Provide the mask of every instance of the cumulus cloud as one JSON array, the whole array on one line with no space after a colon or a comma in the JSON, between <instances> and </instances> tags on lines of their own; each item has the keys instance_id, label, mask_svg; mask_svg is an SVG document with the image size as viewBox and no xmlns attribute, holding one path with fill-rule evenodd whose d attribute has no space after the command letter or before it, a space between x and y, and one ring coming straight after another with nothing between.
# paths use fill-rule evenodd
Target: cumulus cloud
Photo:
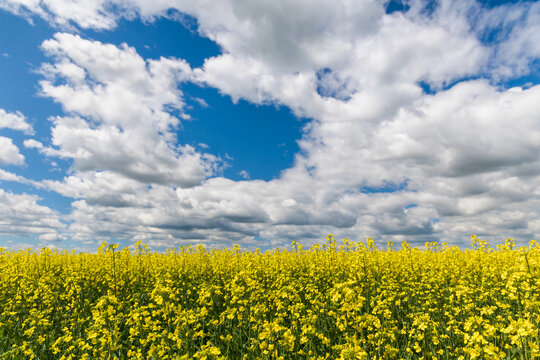
<instances>
[{"instance_id":1,"label":"cumulus cloud","mask_svg":"<svg viewBox=\"0 0 540 360\"><path fill-rule=\"evenodd\" d=\"M319 206L325 199L317 200L315 205L309 190L300 182L293 184L279 180L268 182L258 180L237 182L219 177L210 179L196 188L174 188L162 185L148 186L111 172L79 172L60 181L43 181L40 185L61 194L78 200L73 203L73 210L69 217L72 221L66 233L79 240L104 239L114 236L135 240L153 236L155 246L161 241L167 244L190 240L221 245L229 245L244 238L251 239L269 227L304 226L350 227L356 222L353 214L340 208L339 204L329 203ZM262 245L253 242L253 247Z\"/></svg>"},{"instance_id":2,"label":"cumulus cloud","mask_svg":"<svg viewBox=\"0 0 540 360\"><path fill-rule=\"evenodd\" d=\"M37 186L39 186L39 184L25 178L25 177L17 175L11 172L1 169L0 170L0 181L19 182L17 183L29 184Z\"/></svg>"},{"instance_id":3,"label":"cumulus cloud","mask_svg":"<svg viewBox=\"0 0 540 360\"><path fill-rule=\"evenodd\" d=\"M24 163L25 157L19 152L19 148L14 144L11 138L0 136L0 164L6 164L23 165Z\"/></svg>"},{"instance_id":4,"label":"cumulus cloud","mask_svg":"<svg viewBox=\"0 0 540 360\"><path fill-rule=\"evenodd\" d=\"M534 209L538 200L535 190L539 181L538 135L538 105L534 99L538 96L539 86L524 90L513 89L502 91L484 81L469 81L433 95L422 97L409 106L401 108L396 115L371 128L370 136L364 136L366 126L354 121L345 121L321 124L311 132L320 142L305 141L310 153L302 161L330 189L346 194L342 206L358 216L357 228L368 225L364 233L394 234L444 238L453 240L467 238L467 233L480 230L495 236L503 236L504 227L497 227L495 219L509 211L525 226L520 231L512 230L525 238L535 235L527 224L534 219Z\"/></svg>"},{"instance_id":5,"label":"cumulus cloud","mask_svg":"<svg viewBox=\"0 0 540 360\"><path fill-rule=\"evenodd\" d=\"M222 205L210 204L206 205L202 199L200 206L193 202L198 200L179 197L173 188L161 185L148 186L113 173L101 172L103 173L80 173L58 181L46 181L43 185L66 196L81 198L72 204L73 210L69 217L72 221L66 232L74 239L84 241L94 239L107 239L113 236L126 238L134 240L152 238L154 242L163 241L167 244L190 240L207 242L214 241L229 242L231 238L238 238L240 234L254 236L254 230L245 224L263 224L267 219L253 204L247 204L247 208L222 201ZM255 210L259 214L252 214ZM179 191L188 189L176 189Z\"/></svg>"},{"instance_id":6,"label":"cumulus cloud","mask_svg":"<svg viewBox=\"0 0 540 360\"><path fill-rule=\"evenodd\" d=\"M392 121L381 125L376 135L377 141L373 150L375 156L381 161L403 161L409 168L421 168L426 176L442 176L452 178L503 171L507 174L520 174L525 168L530 176L538 173L538 152L540 148L540 127L538 123L540 106L535 99L540 95L540 85L526 90L519 88L501 91L490 85L485 81L472 81L458 84L451 89L420 100L409 110L403 109Z\"/></svg>"},{"instance_id":7,"label":"cumulus cloud","mask_svg":"<svg viewBox=\"0 0 540 360\"><path fill-rule=\"evenodd\" d=\"M18 111L13 113L7 112L3 109L0 108L0 128L7 128L24 132L25 134L32 135L34 132L32 126L27 122L25 117L22 113Z\"/></svg>"},{"instance_id":8,"label":"cumulus cloud","mask_svg":"<svg viewBox=\"0 0 540 360\"><path fill-rule=\"evenodd\" d=\"M34 139L26 139L25 141L24 139L23 145L27 148L31 148L39 150L41 150L45 149L45 148L42 143Z\"/></svg>"},{"instance_id":9,"label":"cumulus cloud","mask_svg":"<svg viewBox=\"0 0 540 360\"><path fill-rule=\"evenodd\" d=\"M461 77L473 74L482 66L488 53L465 25L450 27L418 17L400 14L384 15L379 4L367 2L356 2L354 11L348 12L344 3L330 8L318 8L303 29L310 37L293 37L290 32L269 31L257 25L257 13L265 13L266 9L252 9L253 12L213 30L212 36L225 50L225 54L206 60L203 70L195 72L200 78L235 98L245 98L254 102L275 101L289 105L297 114L315 118L353 115L358 117L358 108L370 105L371 111L377 111L377 92L389 94L388 99L398 101L417 95L418 88L414 86L418 81L424 81L439 87ZM293 11L285 6L278 6L282 11L271 12L265 19L269 26L282 27L281 23L288 20L295 23L296 17L288 15ZM246 22L255 30L248 35L258 39L259 46L252 45L250 39L245 39L243 26ZM209 15L201 15L200 24L203 32L210 27ZM271 51L276 55L270 56L264 51L268 42L277 44ZM286 58L292 52L298 62L277 59L280 55ZM368 17L371 21L358 21L358 12ZM239 67L247 69L241 73L230 71ZM363 27L354 27L361 22Z\"/></svg>"},{"instance_id":10,"label":"cumulus cloud","mask_svg":"<svg viewBox=\"0 0 540 360\"><path fill-rule=\"evenodd\" d=\"M489 10L477 9L476 14L475 30L481 38L485 38L492 45L492 52L490 65L493 76L507 79L527 75L535 68L534 62L540 57L540 45L535 41L536 35L540 30L540 2L524 2L517 4L505 4Z\"/></svg>"},{"instance_id":11,"label":"cumulus cloud","mask_svg":"<svg viewBox=\"0 0 540 360\"><path fill-rule=\"evenodd\" d=\"M183 111L182 93L178 88L178 84L191 78L191 69L184 60L167 58L146 61L138 55L134 49L125 44L120 47L83 39L76 35L57 33L52 40L45 41L42 46L43 50L54 59L53 63L43 65L41 71L46 79L40 82L42 96L49 97L61 104L66 112L74 115L51 118L52 148L42 149L42 152L74 160L76 169L87 171L111 170L145 183L158 183L181 187L197 185L219 168L219 159L211 155L198 153L192 146L177 144L176 131L180 125L180 119L170 114L172 110ZM39 146L36 142L28 146Z\"/></svg>"},{"instance_id":12,"label":"cumulus cloud","mask_svg":"<svg viewBox=\"0 0 540 360\"><path fill-rule=\"evenodd\" d=\"M65 28L71 28L75 25L85 28L102 29L109 29L115 26L117 16L113 14L111 7L108 6L106 1L100 0L87 0L83 1L77 0L48 0L44 1L36 0L0 0L0 8L26 17L30 20L32 15L36 15L57 26Z\"/></svg>"},{"instance_id":13,"label":"cumulus cloud","mask_svg":"<svg viewBox=\"0 0 540 360\"><path fill-rule=\"evenodd\" d=\"M0 180L5 181L11 181L18 182L23 178L19 176L10 172L0 169Z\"/></svg>"},{"instance_id":14,"label":"cumulus cloud","mask_svg":"<svg viewBox=\"0 0 540 360\"><path fill-rule=\"evenodd\" d=\"M9 237L16 236L26 236L37 235L47 233L51 234L56 233L66 226L60 220L59 216L49 208L38 204L39 199L36 195L19 194L15 194L0 189L0 235Z\"/></svg>"},{"instance_id":15,"label":"cumulus cloud","mask_svg":"<svg viewBox=\"0 0 540 360\"><path fill-rule=\"evenodd\" d=\"M76 175L67 176L61 181L57 181L45 180L41 182L42 186L68 197L76 199L85 199L89 204L105 206L116 208L131 206L146 208L150 205L145 199L138 196L139 193L143 193L148 189L147 185L112 172L108 171L102 171L98 172L80 172Z\"/></svg>"}]
</instances>

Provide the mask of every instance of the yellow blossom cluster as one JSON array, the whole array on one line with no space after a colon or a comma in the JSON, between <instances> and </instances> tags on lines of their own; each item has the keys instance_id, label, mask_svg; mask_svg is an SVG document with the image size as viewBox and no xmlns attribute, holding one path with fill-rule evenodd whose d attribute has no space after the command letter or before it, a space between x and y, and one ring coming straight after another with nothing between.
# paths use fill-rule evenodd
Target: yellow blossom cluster
<instances>
[{"instance_id":1,"label":"yellow blossom cluster","mask_svg":"<svg viewBox=\"0 0 540 360\"><path fill-rule=\"evenodd\" d=\"M142 244L120 250L113 244L104 243L96 254L40 250L0 251L0 359L371 359L493 359L540 359L540 249L534 240L529 247L516 248L512 238L495 248L473 236L471 249L464 250L444 244L427 243L421 248L412 248L405 242L398 251L391 242L385 250L378 249L374 241L352 242L346 239L339 246L330 234L324 244L305 249L295 241L288 250L242 251L238 248L208 251L202 246L169 250L164 254L151 252Z\"/></svg>"}]
</instances>

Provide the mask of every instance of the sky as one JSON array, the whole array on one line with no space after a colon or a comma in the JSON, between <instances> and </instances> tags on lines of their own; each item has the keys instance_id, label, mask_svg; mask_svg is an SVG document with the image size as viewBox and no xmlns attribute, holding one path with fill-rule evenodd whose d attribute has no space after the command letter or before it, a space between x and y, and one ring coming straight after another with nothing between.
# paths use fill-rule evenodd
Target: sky
<instances>
[{"instance_id":1,"label":"sky","mask_svg":"<svg viewBox=\"0 0 540 360\"><path fill-rule=\"evenodd\" d=\"M466 247L473 233L495 245L510 237L523 245L540 235L540 1L411 0L280 0L266 1L226 0L0 0L0 247L11 249L51 247L93 252L103 240L127 246L141 240L155 250L201 244L213 249L240 244L244 249L288 247L294 239L306 245L323 242L327 234L358 241L371 237L380 245L405 241L416 246L432 240Z\"/></svg>"}]
</instances>

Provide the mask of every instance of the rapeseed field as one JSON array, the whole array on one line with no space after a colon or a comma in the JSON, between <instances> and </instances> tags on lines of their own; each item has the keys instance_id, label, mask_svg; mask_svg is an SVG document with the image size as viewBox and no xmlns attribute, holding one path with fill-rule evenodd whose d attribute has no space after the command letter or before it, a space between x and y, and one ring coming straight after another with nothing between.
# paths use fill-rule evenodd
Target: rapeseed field
<instances>
[{"instance_id":1,"label":"rapeseed field","mask_svg":"<svg viewBox=\"0 0 540 360\"><path fill-rule=\"evenodd\" d=\"M473 235L471 249L464 250L444 244L428 243L421 250L404 243L398 249L391 243L379 250L371 238L364 243L345 240L339 245L330 234L324 244L305 249L295 241L289 250L259 251L242 251L238 248L208 251L203 247L169 250L166 254L152 253L140 242L134 249L119 250L116 245L102 244L97 254L50 251L0 251L0 359L386 359L540 359L540 250L535 240L527 247L517 248L511 238L494 249Z\"/></svg>"}]
</instances>

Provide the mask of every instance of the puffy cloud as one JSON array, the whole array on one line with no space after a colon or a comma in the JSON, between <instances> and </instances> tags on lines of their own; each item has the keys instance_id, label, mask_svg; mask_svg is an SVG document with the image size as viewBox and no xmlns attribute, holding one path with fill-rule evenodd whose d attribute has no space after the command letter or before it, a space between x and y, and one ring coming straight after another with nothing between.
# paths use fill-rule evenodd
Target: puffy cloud
<instances>
[{"instance_id":1,"label":"puffy cloud","mask_svg":"<svg viewBox=\"0 0 540 360\"><path fill-rule=\"evenodd\" d=\"M33 183L29 180L23 177L7 171L0 169L0 181L6 181L24 183L28 184L32 184Z\"/></svg>"},{"instance_id":2,"label":"puffy cloud","mask_svg":"<svg viewBox=\"0 0 540 360\"><path fill-rule=\"evenodd\" d=\"M43 95L48 96L61 103L66 110L90 117L94 120L122 127L147 126L167 135L179 125L179 120L164 110L166 106L172 109L183 110L182 92L177 88L177 83L190 79L191 69L185 61L180 59L164 58L146 61L137 54L134 48L122 43L121 47L83 39L79 36L66 33L56 33L54 39L46 40L42 45L43 51L54 59L55 63L42 65L42 73L47 79L40 83Z\"/></svg>"},{"instance_id":3,"label":"puffy cloud","mask_svg":"<svg viewBox=\"0 0 540 360\"><path fill-rule=\"evenodd\" d=\"M381 125L376 135L377 141L373 150L380 161L402 161L407 167L422 169L426 176L443 176L452 178L503 171L508 175L518 175L526 169L529 176L538 172L538 156L540 136L539 116L540 106L535 99L540 95L540 86L524 90L516 88L505 91L499 91L485 81L474 81L458 84L449 90L420 100L409 110L403 109L393 120Z\"/></svg>"},{"instance_id":4,"label":"puffy cloud","mask_svg":"<svg viewBox=\"0 0 540 360\"><path fill-rule=\"evenodd\" d=\"M14 113L10 113L5 111L5 110L0 108L0 128L9 128L15 130L22 131L25 133L30 135L34 133L32 126L28 124L25 117L22 113L18 111Z\"/></svg>"},{"instance_id":5,"label":"puffy cloud","mask_svg":"<svg viewBox=\"0 0 540 360\"><path fill-rule=\"evenodd\" d=\"M13 143L12 139L6 137L0 136L0 164L8 164L23 165L25 158L19 151L18 147Z\"/></svg>"},{"instance_id":6,"label":"puffy cloud","mask_svg":"<svg viewBox=\"0 0 540 360\"><path fill-rule=\"evenodd\" d=\"M275 102L289 106L297 115L326 120L347 118L380 119L420 95L421 90L416 84L422 80L437 89L456 80L477 73L486 63L489 52L471 32L466 19L457 17L452 26L442 21L443 16L430 20L423 16L398 13L386 15L378 2L332 3L322 1L310 11L295 12L295 4L277 2L252 6L242 11L233 11L242 2L232 2L229 16L222 16L196 8L191 11L199 20L200 30L222 46L224 54L206 60L203 68L194 70L197 77L236 99L243 98L256 103ZM366 17L366 21L359 21L359 13ZM446 13L457 12L449 8ZM233 71L242 67L242 72Z\"/></svg>"},{"instance_id":7,"label":"puffy cloud","mask_svg":"<svg viewBox=\"0 0 540 360\"><path fill-rule=\"evenodd\" d=\"M305 139L304 148L310 150L301 162L330 189L347 194L343 206L358 216L359 227L370 224L366 230L357 229L363 233L398 234L431 232L433 236L455 240L466 238L468 233L481 229L485 233L501 235L505 230L496 219L510 210L522 225L534 219L534 209L538 200L535 190L539 181L538 137L540 133L538 125L538 86L525 90L513 89L502 91L484 81L463 82L447 91L442 91L432 96L424 96L409 106L401 108L394 117L388 118L376 126L368 126L356 121L343 121L321 124L313 129L311 136L319 141ZM525 238L535 234L524 230L517 232ZM386 199L392 199L395 206L387 207ZM380 192L372 194L361 194L366 191ZM371 130L366 137L367 128Z\"/></svg>"},{"instance_id":8,"label":"puffy cloud","mask_svg":"<svg viewBox=\"0 0 540 360\"><path fill-rule=\"evenodd\" d=\"M59 32L53 39L45 41L42 46L44 50L56 62L43 65L41 70L46 79L40 82L42 95L50 97L61 104L67 112L75 116L52 117L52 148L42 149L44 153L74 160L76 169L84 171L97 170L110 170L145 183L158 183L181 187L197 185L206 177L218 170L219 160L211 155L198 153L190 146L177 144L175 135L181 121L169 113L173 110L182 111L184 105L178 83L190 79L191 69L185 61L178 59L143 60L134 49L124 44L120 47L82 39L78 36ZM28 143L29 146L40 146L36 143Z\"/></svg>"},{"instance_id":9,"label":"puffy cloud","mask_svg":"<svg viewBox=\"0 0 540 360\"><path fill-rule=\"evenodd\" d=\"M72 221L67 232L75 239L83 240L122 237L134 240L153 236L155 246L163 246L189 240L214 244L229 245L233 242L253 238L269 227L302 226L325 224L329 227L350 227L355 223L355 216L335 204L326 204L318 206L323 199L317 200L317 205L309 206L314 200L302 182L293 184L276 180L270 182L260 181L247 181L237 182L223 178L213 178L196 187L185 189L158 185L148 186L111 172L79 172L60 181L43 181L40 185L77 200L73 204L73 210L69 217ZM253 242L253 247L262 245Z\"/></svg>"},{"instance_id":10,"label":"puffy cloud","mask_svg":"<svg viewBox=\"0 0 540 360\"><path fill-rule=\"evenodd\" d=\"M256 102L277 101L287 104L300 114L314 117L322 101L313 92L318 87L327 95L346 97L369 87L378 87L381 83L426 80L438 86L460 77L470 75L481 66L487 54L479 45L474 35L469 32L469 24L461 12L467 2L461 1L451 7L452 2L443 1L437 16L430 20L425 16L412 11L407 15L396 13L386 16L383 3L378 1L337 2L328 0L287 2L281 1L250 3L243 0L211 1L155 1L151 2L135 0L119 2L92 1L84 4L71 0L48 0L35 4L19 4L40 15L50 14L57 23L72 22L82 27L112 28L119 17L139 15L145 19L163 15L169 10L174 9L197 18L200 33L212 39L222 47L224 54L207 60L198 77L235 98L242 97ZM68 11L71 7L77 7L79 11ZM9 0L13 5L21 0ZM85 18L78 15L86 12Z\"/></svg>"},{"instance_id":11,"label":"puffy cloud","mask_svg":"<svg viewBox=\"0 0 540 360\"><path fill-rule=\"evenodd\" d=\"M517 4L507 4L493 8L488 11L482 9L476 14L475 30L478 34L492 44L492 59L490 65L495 77L510 78L528 75L534 67L534 63L540 56L540 46L535 39L540 29L540 2L524 2Z\"/></svg>"},{"instance_id":12,"label":"puffy cloud","mask_svg":"<svg viewBox=\"0 0 540 360\"><path fill-rule=\"evenodd\" d=\"M43 150L44 148L43 144L40 142L34 139L26 139L25 141L24 139L23 145L27 148L32 148L40 150Z\"/></svg>"},{"instance_id":13,"label":"puffy cloud","mask_svg":"<svg viewBox=\"0 0 540 360\"><path fill-rule=\"evenodd\" d=\"M72 221L66 233L76 240L107 239L111 237L127 238L133 240L153 238L153 245L165 246L174 243L178 245L181 241L216 242L228 242L240 236L254 236L254 230L248 225L265 222L264 214L251 214L249 210L258 211L254 204L246 204L251 208L247 209L239 205L222 201L221 206L213 204L194 205L194 199L189 202L178 198L173 188L161 185L148 187L111 173L81 174L69 177L60 182L48 182L44 185L67 196L83 198L72 203L73 210L69 217ZM204 211L213 211L206 215Z\"/></svg>"},{"instance_id":14,"label":"puffy cloud","mask_svg":"<svg viewBox=\"0 0 540 360\"><path fill-rule=\"evenodd\" d=\"M89 204L105 206L116 208L131 206L144 208L149 206L139 194L144 192L148 189L147 185L111 172L103 171L101 172L80 172L76 175L67 176L63 181L57 181L45 180L41 182L42 186L68 197L76 199L85 199Z\"/></svg>"},{"instance_id":15,"label":"puffy cloud","mask_svg":"<svg viewBox=\"0 0 540 360\"><path fill-rule=\"evenodd\" d=\"M37 0L0 0L0 8L21 15L25 16L30 19L32 15L37 15L55 25L66 28L72 28L74 24L83 28L104 29L109 29L115 26L117 17L111 12L112 8L104 0L47 0L43 1Z\"/></svg>"},{"instance_id":16,"label":"puffy cloud","mask_svg":"<svg viewBox=\"0 0 540 360\"><path fill-rule=\"evenodd\" d=\"M9 237L14 236L26 236L37 235L47 233L51 234L56 233L65 226L60 220L59 216L49 208L37 203L39 199L37 196L24 194L14 194L0 189L0 235Z\"/></svg>"}]
</instances>

